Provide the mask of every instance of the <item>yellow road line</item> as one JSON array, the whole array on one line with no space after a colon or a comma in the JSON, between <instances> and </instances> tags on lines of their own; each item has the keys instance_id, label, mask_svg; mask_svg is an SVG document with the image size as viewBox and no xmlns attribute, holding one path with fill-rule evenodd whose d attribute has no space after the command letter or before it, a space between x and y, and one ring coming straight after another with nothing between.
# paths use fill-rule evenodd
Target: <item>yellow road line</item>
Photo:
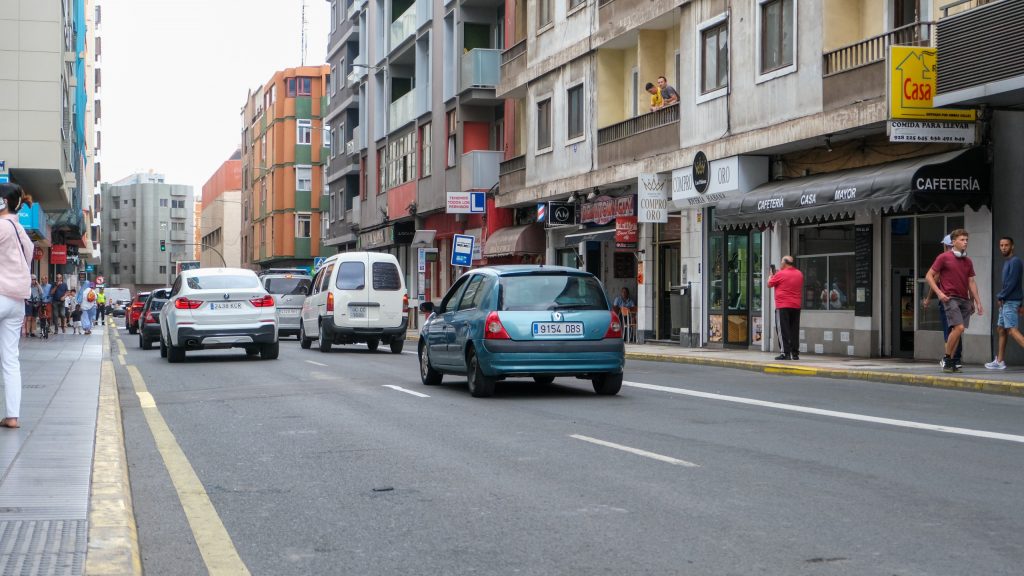
<instances>
[{"instance_id":1,"label":"yellow road line","mask_svg":"<svg viewBox=\"0 0 1024 576\"><path fill-rule=\"evenodd\" d=\"M118 350L121 355L125 355L127 354L125 345L124 344L122 340L118 337L116 341L118 346Z\"/></svg>"},{"instance_id":2,"label":"yellow road line","mask_svg":"<svg viewBox=\"0 0 1024 576\"><path fill-rule=\"evenodd\" d=\"M248 575L249 571L243 562L202 484L161 414L148 390L141 374L134 365L129 365L127 369L155 442L174 485L201 554L208 570L211 575L229 574Z\"/></svg>"}]
</instances>

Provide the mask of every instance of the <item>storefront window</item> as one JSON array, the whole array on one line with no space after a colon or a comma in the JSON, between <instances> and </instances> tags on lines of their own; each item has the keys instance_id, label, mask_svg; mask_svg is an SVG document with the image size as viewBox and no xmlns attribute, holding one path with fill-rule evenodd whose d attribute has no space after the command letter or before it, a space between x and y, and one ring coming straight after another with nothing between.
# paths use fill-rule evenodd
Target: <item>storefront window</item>
<instances>
[{"instance_id":1,"label":"storefront window","mask_svg":"<svg viewBox=\"0 0 1024 576\"><path fill-rule=\"evenodd\" d=\"M762 291L763 287L762 254L762 233L758 231L751 232L751 248L750 252L751 256L750 264L752 272L752 281L751 288L752 292L751 307L752 314L760 314L762 310Z\"/></svg>"},{"instance_id":2,"label":"storefront window","mask_svg":"<svg viewBox=\"0 0 1024 576\"><path fill-rule=\"evenodd\" d=\"M794 254L798 267L804 274L804 291L803 308L809 310L853 310L855 304L850 297L850 290L853 285L854 275L854 225L845 224L797 228L794 233Z\"/></svg>"},{"instance_id":3,"label":"storefront window","mask_svg":"<svg viewBox=\"0 0 1024 576\"><path fill-rule=\"evenodd\" d=\"M724 252L723 247L724 237L720 235L716 235L709 238L709 254L711 262L711 272L710 276L711 280L709 288L709 308L713 311L721 312L723 305L723 290L722 279L724 278L723 269L723 256Z\"/></svg>"}]
</instances>

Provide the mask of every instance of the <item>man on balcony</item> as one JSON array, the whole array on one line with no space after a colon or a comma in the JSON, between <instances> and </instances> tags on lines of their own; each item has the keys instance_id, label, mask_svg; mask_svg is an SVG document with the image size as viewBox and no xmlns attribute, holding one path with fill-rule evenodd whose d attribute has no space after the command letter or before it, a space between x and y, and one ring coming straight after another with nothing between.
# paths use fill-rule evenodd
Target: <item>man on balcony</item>
<instances>
[{"instance_id":1,"label":"man on balcony","mask_svg":"<svg viewBox=\"0 0 1024 576\"><path fill-rule=\"evenodd\" d=\"M646 91L651 94L651 102L650 111L652 112L660 109L664 107L664 102L659 88L652 83L648 82L645 87Z\"/></svg>"},{"instance_id":2,"label":"man on balcony","mask_svg":"<svg viewBox=\"0 0 1024 576\"><path fill-rule=\"evenodd\" d=\"M667 80L665 76L659 76L657 82L663 102L662 107L678 104L679 100L679 95L675 88L667 83Z\"/></svg>"}]
</instances>

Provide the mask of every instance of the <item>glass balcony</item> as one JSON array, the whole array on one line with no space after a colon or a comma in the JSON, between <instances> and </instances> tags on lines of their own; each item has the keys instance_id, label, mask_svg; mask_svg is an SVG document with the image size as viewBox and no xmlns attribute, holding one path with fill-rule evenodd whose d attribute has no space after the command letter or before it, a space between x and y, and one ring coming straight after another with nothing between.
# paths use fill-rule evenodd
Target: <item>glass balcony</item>
<instances>
[{"instance_id":1,"label":"glass balcony","mask_svg":"<svg viewBox=\"0 0 1024 576\"><path fill-rule=\"evenodd\" d=\"M360 132L357 126L353 131L353 138L346 143L345 153L349 155L356 154L361 150L360 141Z\"/></svg>"},{"instance_id":2,"label":"glass balcony","mask_svg":"<svg viewBox=\"0 0 1024 576\"><path fill-rule=\"evenodd\" d=\"M474 49L463 55L461 66L461 75L460 92L472 88L494 89L499 82L500 74L501 49Z\"/></svg>"},{"instance_id":3,"label":"glass balcony","mask_svg":"<svg viewBox=\"0 0 1024 576\"><path fill-rule=\"evenodd\" d=\"M409 123L415 118L414 111L415 96L414 91L410 91L389 105L389 119L388 130L393 131L402 126Z\"/></svg>"},{"instance_id":4,"label":"glass balcony","mask_svg":"<svg viewBox=\"0 0 1024 576\"><path fill-rule=\"evenodd\" d=\"M352 4L348 9L347 14L347 18L351 19L356 17L365 5L367 0L355 0Z\"/></svg>"},{"instance_id":5,"label":"glass balcony","mask_svg":"<svg viewBox=\"0 0 1024 576\"><path fill-rule=\"evenodd\" d=\"M408 38L414 34L416 22L416 7L414 3L404 13L391 23L390 30L390 42L389 47L392 50Z\"/></svg>"},{"instance_id":6,"label":"glass balcony","mask_svg":"<svg viewBox=\"0 0 1024 576\"><path fill-rule=\"evenodd\" d=\"M504 156L504 152L480 150L462 154L461 165L461 190L467 191L472 190L488 190L498 183L499 168Z\"/></svg>"}]
</instances>

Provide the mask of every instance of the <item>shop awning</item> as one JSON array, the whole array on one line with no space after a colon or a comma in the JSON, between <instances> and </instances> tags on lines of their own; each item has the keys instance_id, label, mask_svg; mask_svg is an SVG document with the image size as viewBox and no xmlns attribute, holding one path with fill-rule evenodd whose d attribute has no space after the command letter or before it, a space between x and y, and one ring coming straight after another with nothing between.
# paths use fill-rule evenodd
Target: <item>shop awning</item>
<instances>
[{"instance_id":1,"label":"shop awning","mask_svg":"<svg viewBox=\"0 0 1024 576\"><path fill-rule=\"evenodd\" d=\"M543 254L545 250L545 239L543 227L537 223L524 226L518 226L501 228L489 236L484 245L483 256L487 258L523 254Z\"/></svg>"},{"instance_id":2,"label":"shop awning","mask_svg":"<svg viewBox=\"0 0 1024 576\"><path fill-rule=\"evenodd\" d=\"M959 209L966 205L976 209L990 201L989 167L984 149L975 148L893 162L885 164L769 183L761 186L744 195L722 200L715 214L717 225L725 228L762 225L775 221L808 222L852 217L855 211L864 210L884 213L910 211L945 211Z\"/></svg>"},{"instance_id":3,"label":"shop awning","mask_svg":"<svg viewBox=\"0 0 1024 576\"><path fill-rule=\"evenodd\" d=\"M569 234L565 236L565 246L575 246L586 241L597 241L614 240L615 236L615 229L613 225L612 227L607 227L587 229L575 233Z\"/></svg>"}]
</instances>

